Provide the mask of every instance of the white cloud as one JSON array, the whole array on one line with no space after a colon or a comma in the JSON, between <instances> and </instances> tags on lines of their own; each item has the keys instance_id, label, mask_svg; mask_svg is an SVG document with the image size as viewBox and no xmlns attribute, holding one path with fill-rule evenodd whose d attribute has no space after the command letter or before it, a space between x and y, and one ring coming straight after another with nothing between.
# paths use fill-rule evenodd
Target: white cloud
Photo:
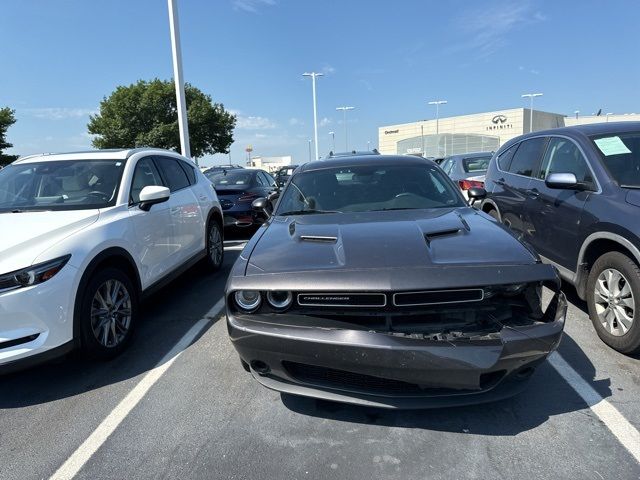
<instances>
[{"instance_id":1,"label":"white cloud","mask_svg":"<svg viewBox=\"0 0 640 480\"><path fill-rule=\"evenodd\" d=\"M276 128L276 123L268 118L259 116L247 116L237 115L237 119L236 126L237 129L252 130L261 130L272 129Z\"/></svg>"},{"instance_id":2,"label":"white cloud","mask_svg":"<svg viewBox=\"0 0 640 480\"><path fill-rule=\"evenodd\" d=\"M258 8L265 6L274 6L277 2L274 0L233 0L234 9L239 10L246 12L253 13L258 13Z\"/></svg>"},{"instance_id":3,"label":"white cloud","mask_svg":"<svg viewBox=\"0 0 640 480\"><path fill-rule=\"evenodd\" d=\"M327 117L322 117L318 123L320 127L325 127L331 124L332 122L332 120Z\"/></svg>"},{"instance_id":4,"label":"white cloud","mask_svg":"<svg viewBox=\"0 0 640 480\"><path fill-rule=\"evenodd\" d=\"M334 73L335 73L336 69L332 66L328 64L325 64L322 69L322 73L325 75L330 75Z\"/></svg>"},{"instance_id":5,"label":"white cloud","mask_svg":"<svg viewBox=\"0 0 640 480\"><path fill-rule=\"evenodd\" d=\"M467 41L452 47L451 51L471 49L477 52L476 56L480 58L488 57L508 43L507 37L513 31L521 27L541 22L546 20L546 16L538 11L534 11L530 1L521 1L519 2L507 3L501 2L492 7L487 8L486 4L471 9L459 16L455 23L464 36L468 37Z\"/></svg>"},{"instance_id":6,"label":"white cloud","mask_svg":"<svg viewBox=\"0 0 640 480\"><path fill-rule=\"evenodd\" d=\"M293 117L289 119L289 125L293 126L297 126L300 125L300 126L304 125L304 122L297 118Z\"/></svg>"},{"instance_id":7,"label":"white cloud","mask_svg":"<svg viewBox=\"0 0 640 480\"><path fill-rule=\"evenodd\" d=\"M76 108L60 107L55 107L51 108L29 108L23 109L20 111L37 118L52 120L59 120L71 118L78 118L96 114L99 113L97 109Z\"/></svg>"}]
</instances>

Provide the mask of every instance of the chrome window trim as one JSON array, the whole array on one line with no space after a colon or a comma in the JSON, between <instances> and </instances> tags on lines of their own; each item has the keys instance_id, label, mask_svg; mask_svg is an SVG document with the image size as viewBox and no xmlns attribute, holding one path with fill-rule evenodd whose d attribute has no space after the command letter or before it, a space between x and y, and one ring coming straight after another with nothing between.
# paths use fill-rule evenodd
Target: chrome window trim
<instances>
[{"instance_id":1,"label":"chrome window trim","mask_svg":"<svg viewBox=\"0 0 640 480\"><path fill-rule=\"evenodd\" d=\"M406 307L414 306L435 305L445 304L460 303L470 303L483 301L485 297L484 289L478 288L473 289L456 289L434 290L408 291L410 292L397 292L393 294L393 305L397 307ZM432 293L459 292L469 292L472 291L481 291L481 298L472 300L449 301L445 302L432 302L412 304L406 304L398 305L396 301L396 296L406 294Z\"/></svg>"},{"instance_id":2,"label":"chrome window trim","mask_svg":"<svg viewBox=\"0 0 640 480\"><path fill-rule=\"evenodd\" d=\"M298 293L296 298L298 305L302 306L317 307L335 307L358 308L383 308L387 306L387 295L383 293L369 293L347 292L305 292L301 293ZM384 303L381 305L354 305L319 303L312 304L300 302L300 297L305 295L324 296L345 296L350 295L373 296L382 296Z\"/></svg>"}]
</instances>

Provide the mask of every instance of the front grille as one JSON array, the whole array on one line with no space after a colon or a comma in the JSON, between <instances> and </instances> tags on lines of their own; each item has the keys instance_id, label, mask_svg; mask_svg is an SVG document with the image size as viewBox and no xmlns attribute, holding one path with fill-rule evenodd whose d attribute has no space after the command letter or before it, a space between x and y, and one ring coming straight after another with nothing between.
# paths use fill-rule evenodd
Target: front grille
<instances>
[{"instance_id":1,"label":"front grille","mask_svg":"<svg viewBox=\"0 0 640 480\"><path fill-rule=\"evenodd\" d=\"M299 305L311 307L386 307L386 295L382 293L362 293L334 292L326 293L304 293L298 294L297 299Z\"/></svg>"},{"instance_id":2,"label":"front grille","mask_svg":"<svg viewBox=\"0 0 640 480\"><path fill-rule=\"evenodd\" d=\"M11 347L31 342L32 341L39 337L39 334L34 334L29 336L28 336L3 342L0 342L0 349L10 348Z\"/></svg>"},{"instance_id":3,"label":"front grille","mask_svg":"<svg viewBox=\"0 0 640 480\"><path fill-rule=\"evenodd\" d=\"M475 302L484 300L484 291L481 289L459 289L457 290L448 290L428 291L410 292L396 293L393 297L393 302L395 306L408 306L431 305L454 303Z\"/></svg>"}]
</instances>

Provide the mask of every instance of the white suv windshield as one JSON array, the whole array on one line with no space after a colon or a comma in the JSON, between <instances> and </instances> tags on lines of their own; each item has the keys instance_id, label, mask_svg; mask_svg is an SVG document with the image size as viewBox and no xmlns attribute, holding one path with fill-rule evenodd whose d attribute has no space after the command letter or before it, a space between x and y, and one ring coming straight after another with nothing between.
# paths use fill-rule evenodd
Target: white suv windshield
<instances>
[{"instance_id":1,"label":"white suv windshield","mask_svg":"<svg viewBox=\"0 0 640 480\"><path fill-rule=\"evenodd\" d=\"M66 161L50 161L10 165L0 171L0 212L15 211L92 209L114 206L125 162L121 160L68 160Z\"/></svg>"}]
</instances>

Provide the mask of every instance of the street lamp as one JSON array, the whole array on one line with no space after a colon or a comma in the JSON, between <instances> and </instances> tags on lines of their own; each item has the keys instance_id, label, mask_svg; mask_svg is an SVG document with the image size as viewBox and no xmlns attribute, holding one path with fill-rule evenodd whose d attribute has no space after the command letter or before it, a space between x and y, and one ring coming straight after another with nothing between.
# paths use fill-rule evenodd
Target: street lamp
<instances>
[{"instance_id":1,"label":"street lamp","mask_svg":"<svg viewBox=\"0 0 640 480\"><path fill-rule=\"evenodd\" d=\"M311 155L312 155L311 149L311 145L312 141L313 140L309 139L308 142L309 161L313 160L312 159Z\"/></svg>"},{"instance_id":2,"label":"street lamp","mask_svg":"<svg viewBox=\"0 0 640 480\"><path fill-rule=\"evenodd\" d=\"M346 114L348 110L352 110L356 107L350 106L342 106L335 109L338 111L343 111L344 119L345 141L345 151L348 151L348 136L347 123L347 119Z\"/></svg>"},{"instance_id":3,"label":"street lamp","mask_svg":"<svg viewBox=\"0 0 640 480\"><path fill-rule=\"evenodd\" d=\"M174 79L176 93L180 142L182 155L189 158L191 157L190 149L188 125L183 75L178 15L177 4L177 0L168 0L169 20L173 63Z\"/></svg>"},{"instance_id":4,"label":"street lamp","mask_svg":"<svg viewBox=\"0 0 640 480\"><path fill-rule=\"evenodd\" d=\"M336 132L332 131L328 134L332 136L332 152L336 153L335 152L335 133Z\"/></svg>"},{"instance_id":5,"label":"street lamp","mask_svg":"<svg viewBox=\"0 0 640 480\"><path fill-rule=\"evenodd\" d=\"M606 121L608 124L609 120L609 116L614 114L612 113L614 112L609 112L605 114L606 116Z\"/></svg>"},{"instance_id":6,"label":"street lamp","mask_svg":"<svg viewBox=\"0 0 640 480\"><path fill-rule=\"evenodd\" d=\"M575 119L578 120L580 112L579 110L575 110L574 112L575 116Z\"/></svg>"},{"instance_id":7,"label":"street lamp","mask_svg":"<svg viewBox=\"0 0 640 480\"><path fill-rule=\"evenodd\" d=\"M522 94L521 97L524 98L530 98L530 132L534 131L533 130L533 101L534 97L538 97L543 95L543 93L529 93L527 94Z\"/></svg>"},{"instance_id":8,"label":"street lamp","mask_svg":"<svg viewBox=\"0 0 640 480\"><path fill-rule=\"evenodd\" d=\"M436 107L436 134L439 134L439 106L443 104L447 104L447 100L438 100L434 101L429 101L428 104L431 105L435 105Z\"/></svg>"},{"instance_id":9,"label":"street lamp","mask_svg":"<svg viewBox=\"0 0 640 480\"><path fill-rule=\"evenodd\" d=\"M312 81L313 108L314 122L314 131L315 153L315 158L317 159L319 158L318 149L318 141L317 118L317 113L316 90L316 78L324 75L322 73L310 72L311 73L304 72L303 76L311 77Z\"/></svg>"}]
</instances>

